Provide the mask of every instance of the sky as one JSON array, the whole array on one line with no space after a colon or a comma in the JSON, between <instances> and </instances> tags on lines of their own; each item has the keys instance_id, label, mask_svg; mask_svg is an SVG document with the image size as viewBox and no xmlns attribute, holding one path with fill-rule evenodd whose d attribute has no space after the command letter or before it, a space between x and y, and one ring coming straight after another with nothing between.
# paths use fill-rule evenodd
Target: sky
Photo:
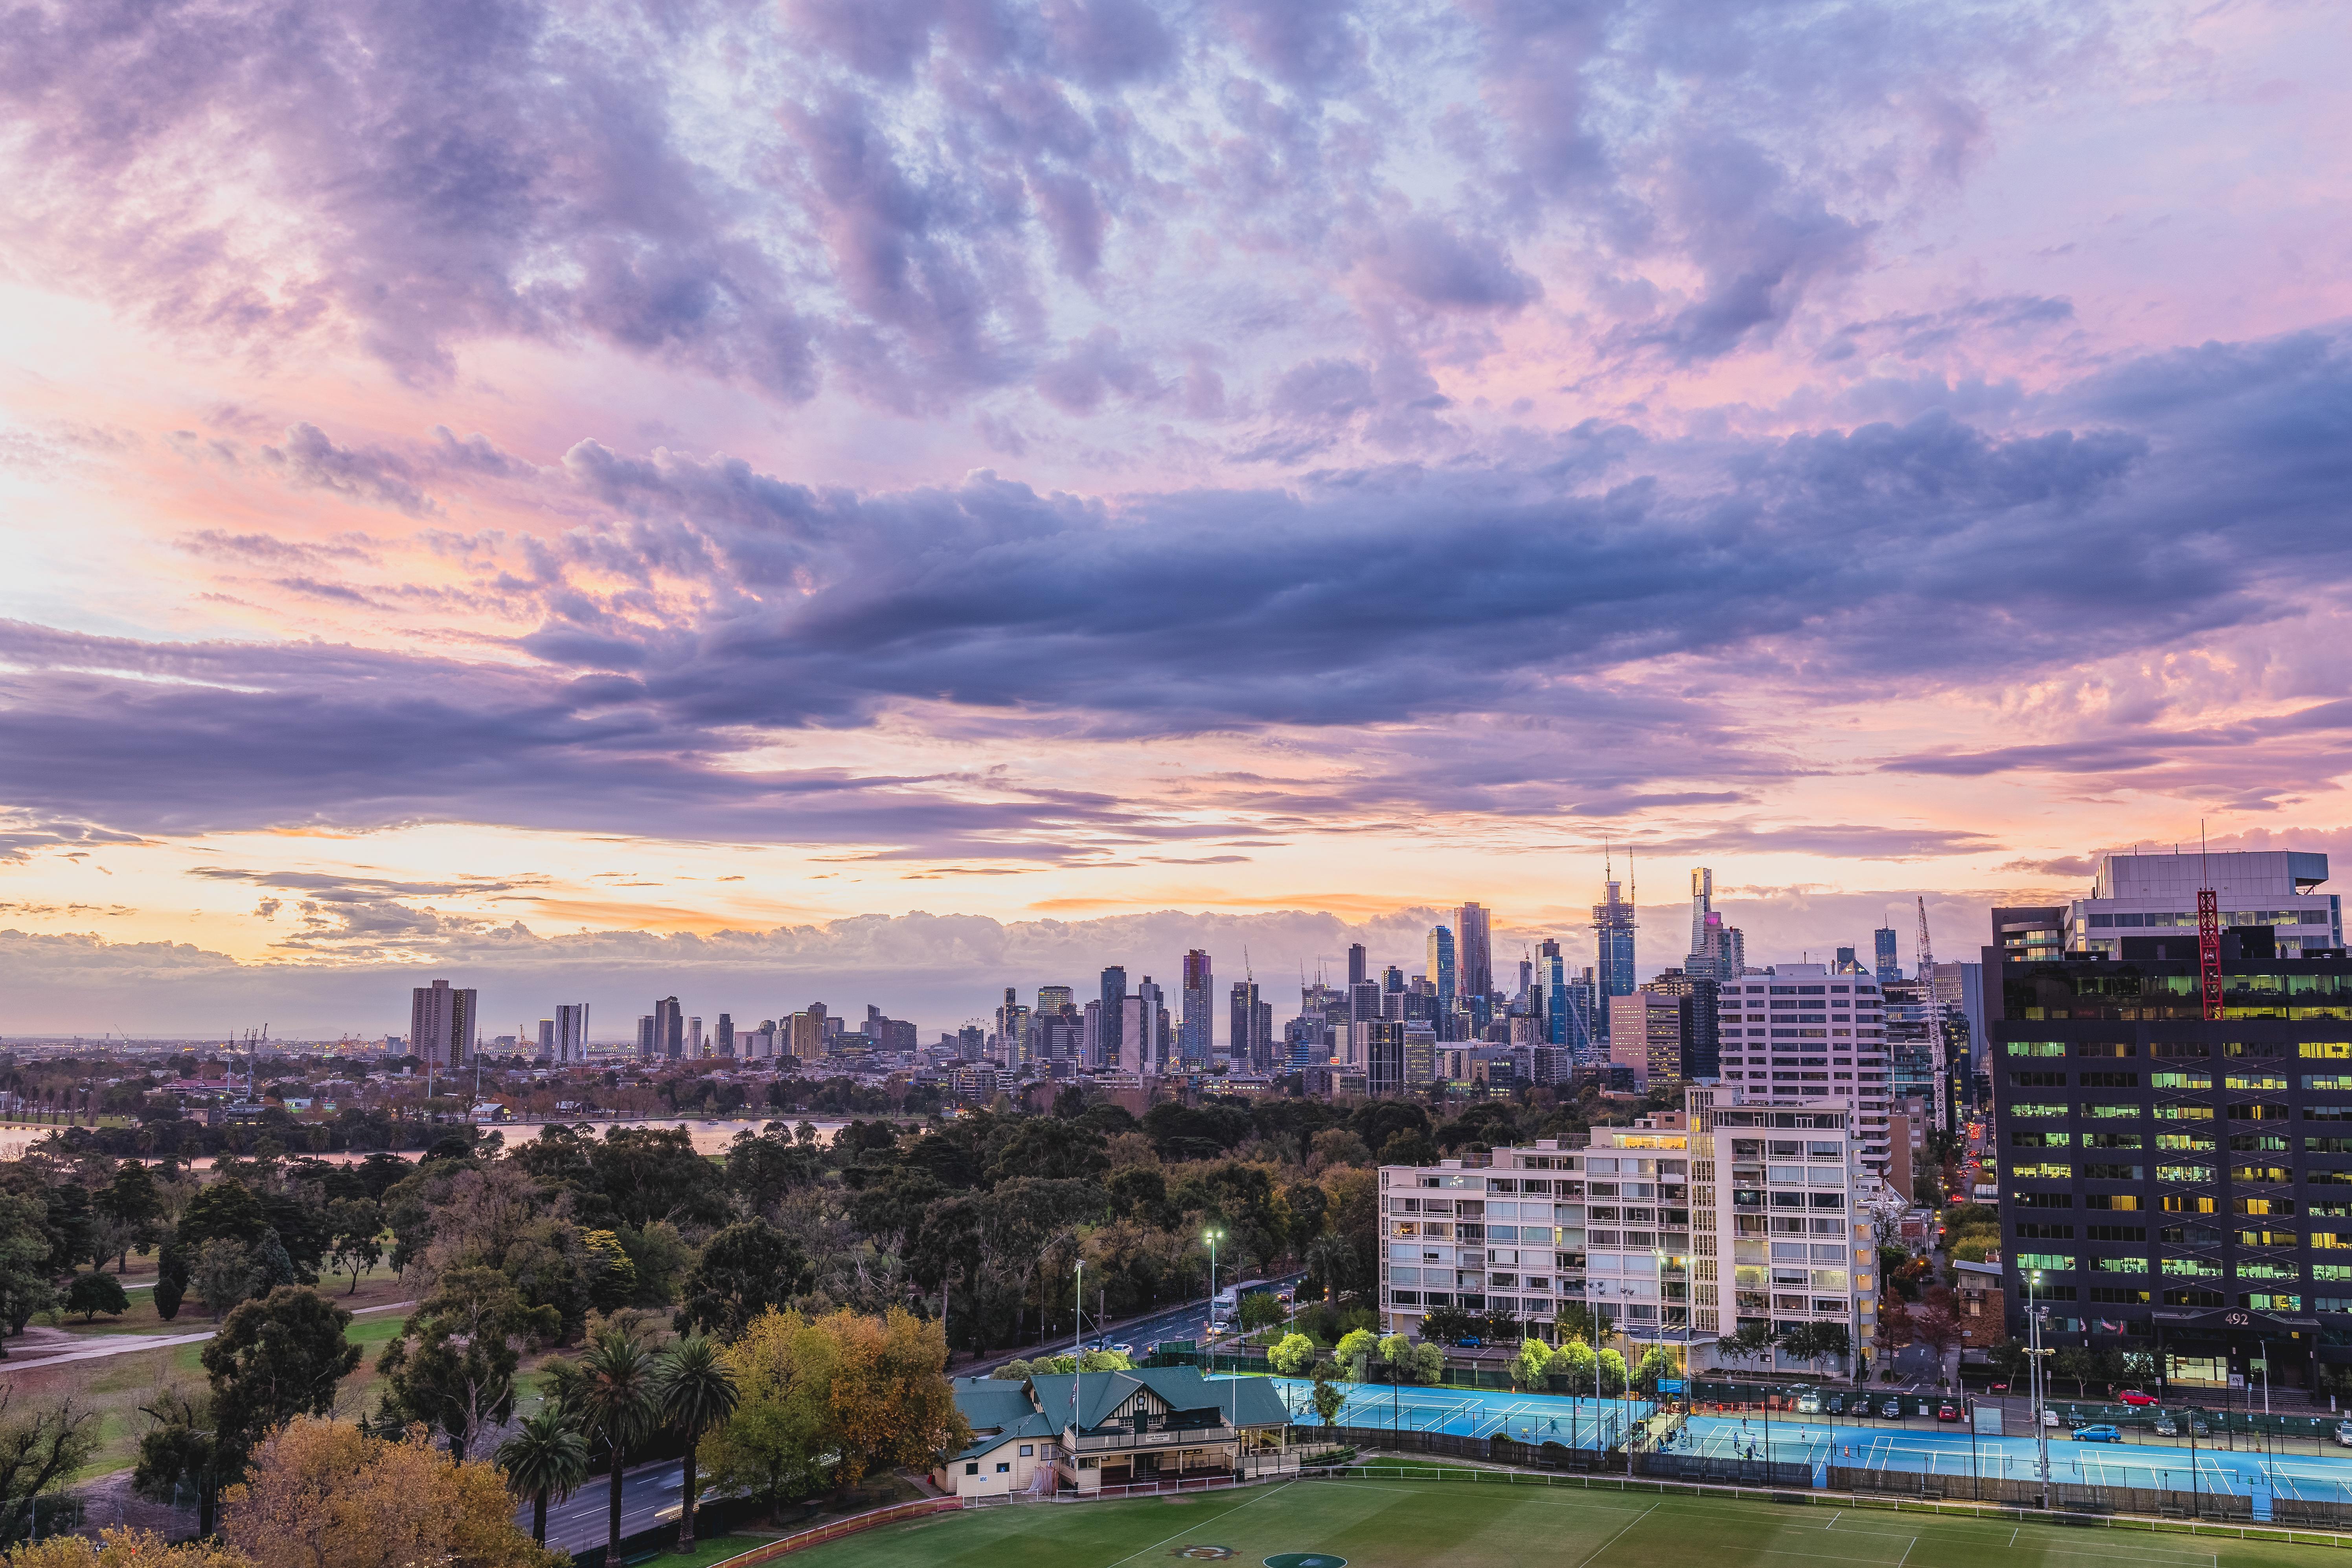
<instances>
[{"instance_id":1,"label":"sky","mask_svg":"<svg viewBox=\"0 0 2352 1568\"><path fill-rule=\"evenodd\" d=\"M661 994L746 1022L821 1001L950 1029L1016 986L1175 972L1192 945L1276 999L1354 942L1412 971L1427 925L1466 899L1495 910L1498 963L1547 934L1585 952L1605 858L1636 868L1645 971L1685 951L1689 869L1706 865L1754 962L1819 955L1927 908L1938 956L1974 956L1990 904L2069 896L2104 848L2142 843L2351 850L2345 658L2352 573L2352 37L2328 5L1873 0L785 0L785 4L33 0L0 72L0 983L9 1034L382 1036L425 977L477 985L495 1033L583 999L615 1039Z\"/></svg>"}]
</instances>

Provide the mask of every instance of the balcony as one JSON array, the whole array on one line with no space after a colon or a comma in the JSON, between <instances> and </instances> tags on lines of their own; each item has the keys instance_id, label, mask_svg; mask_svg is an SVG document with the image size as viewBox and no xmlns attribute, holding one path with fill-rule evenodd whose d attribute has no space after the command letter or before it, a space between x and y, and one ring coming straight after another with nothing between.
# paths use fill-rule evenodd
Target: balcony
<instances>
[{"instance_id":1,"label":"balcony","mask_svg":"<svg viewBox=\"0 0 2352 1568\"><path fill-rule=\"evenodd\" d=\"M1235 1428L1222 1424L1211 1426L1156 1427L1137 1432L1122 1427L1100 1428L1078 1435L1075 1449L1083 1455L1117 1451L1150 1451L1235 1442Z\"/></svg>"}]
</instances>

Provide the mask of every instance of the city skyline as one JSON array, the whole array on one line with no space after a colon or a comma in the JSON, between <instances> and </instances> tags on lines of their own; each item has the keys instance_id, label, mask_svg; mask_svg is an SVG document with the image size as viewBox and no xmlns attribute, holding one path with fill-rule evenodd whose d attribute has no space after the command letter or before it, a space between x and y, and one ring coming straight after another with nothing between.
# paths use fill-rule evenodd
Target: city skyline
<instances>
[{"instance_id":1,"label":"city skyline","mask_svg":"<svg viewBox=\"0 0 2352 1568\"><path fill-rule=\"evenodd\" d=\"M1267 986L1354 942L1410 971L1445 910L1491 909L1497 980L1542 936L1586 949L1604 853L1644 880L1643 977L1687 952L1686 869L1711 863L1752 962L1870 942L1923 895L1938 927L2074 896L2099 853L2137 843L2352 852L2340 778L2352 288L2339 266L2343 30L2323 8L1729 5L1701 48L1674 7L1612 4L1575 26L1534 10L1367 1L1298 16L1251 5L913 7L889 27L819 0L661 20L621 0L421 36L354 8L336 51L236 0L229 42L192 47L172 6L100 25L71 5L25 17L0 156L19 202L0 242L0 979L22 1032L399 1026L392 999L438 974L481 990L487 1017L586 1001L610 1037L669 994L759 1017L817 994L951 1027L1008 981L1076 984L1117 960L1176 996L1190 948Z\"/></svg>"}]
</instances>

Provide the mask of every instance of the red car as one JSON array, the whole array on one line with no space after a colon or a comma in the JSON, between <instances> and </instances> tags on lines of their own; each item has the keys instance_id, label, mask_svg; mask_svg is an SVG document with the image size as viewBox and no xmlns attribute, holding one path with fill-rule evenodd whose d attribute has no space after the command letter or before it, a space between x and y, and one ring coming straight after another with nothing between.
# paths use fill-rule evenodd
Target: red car
<instances>
[{"instance_id":1,"label":"red car","mask_svg":"<svg viewBox=\"0 0 2352 1568\"><path fill-rule=\"evenodd\" d=\"M2155 1397L2143 1392L2136 1390L2126 1390L2119 1393L2116 1396L2119 1402L2130 1406L2139 1406L2153 1405L2159 1403Z\"/></svg>"},{"instance_id":2,"label":"red car","mask_svg":"<svg viewBox=\"0 0 2352 1568\"><path fill-rule=\"evenodd\" d=\"M1952 1402L1945 1401L1938 1405L1935 1418L1939 1422L1958 1422L1961 1418L1961 1414L1958 1406Z\"/></svg>"}]
</instances>

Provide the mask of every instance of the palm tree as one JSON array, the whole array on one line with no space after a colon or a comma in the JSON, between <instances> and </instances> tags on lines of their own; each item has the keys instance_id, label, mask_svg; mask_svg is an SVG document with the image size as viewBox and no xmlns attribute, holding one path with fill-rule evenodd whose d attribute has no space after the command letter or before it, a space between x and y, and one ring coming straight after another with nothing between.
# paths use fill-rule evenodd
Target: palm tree
<instances>
[{"instance_id":1,"label":"palm tree","mask_svg":"<svg viewBox=\"0 0 2352 1568\"><path fill-rule=\"evenodd\" d=\"M604 1448L610 1458L607 1562L619 1562L624 1472L627 1450L646 1435L655 1418L655 1386L659 1369L656 1357L626 1331L608 1328L576 1363L558 1363L550 1370L550 1382L556 1404L591 1442Z\"/></svg>"},{"instance_id":2,"label":"palm tree","mask_svg":"<svg viewBox=\"0 0 2352 1568\"><path fill-rule=\"evenodd\" d=\"M551 1403L523 1421L519 1430L498 1447L494 1460L505 1470L509 1487L533 1501L533 1542L545 1546L548 1505L551 1496L560 1501L572 1494L586 1480L589 1455L586 1438Z\"/></svg>"},{"instance_id":3,"label":"palm tree","mask_svg":"<svg viewBox=\"0 0 2352 1568\"><path fill-rule=\"evenodd\" d=\"M677 1342L668 1349L656 1380L656 1397L660 1420L684 1435L683 1489L678 1552L692 1552L697 1495L696 1448L701 1434L730 1417L740 1397L734 1373L720 1358L711 1340L698 1333Z\"/></svg>"},{"instance_id":4,"label":"palm tree","mask_svg":"<svg viewBox=\"0 0 2352 1568\"><path fill-rule=\"evenodd\" d=\"M1317 1237L1307 1248L1305 1261L1324 1284L1326 1304L1335 1303L1338 1293L1353 1284L1358 1260L1355 1247L1348 1238L1337 1232L1327 1231Z\"/></svg>"}]
</instances>

